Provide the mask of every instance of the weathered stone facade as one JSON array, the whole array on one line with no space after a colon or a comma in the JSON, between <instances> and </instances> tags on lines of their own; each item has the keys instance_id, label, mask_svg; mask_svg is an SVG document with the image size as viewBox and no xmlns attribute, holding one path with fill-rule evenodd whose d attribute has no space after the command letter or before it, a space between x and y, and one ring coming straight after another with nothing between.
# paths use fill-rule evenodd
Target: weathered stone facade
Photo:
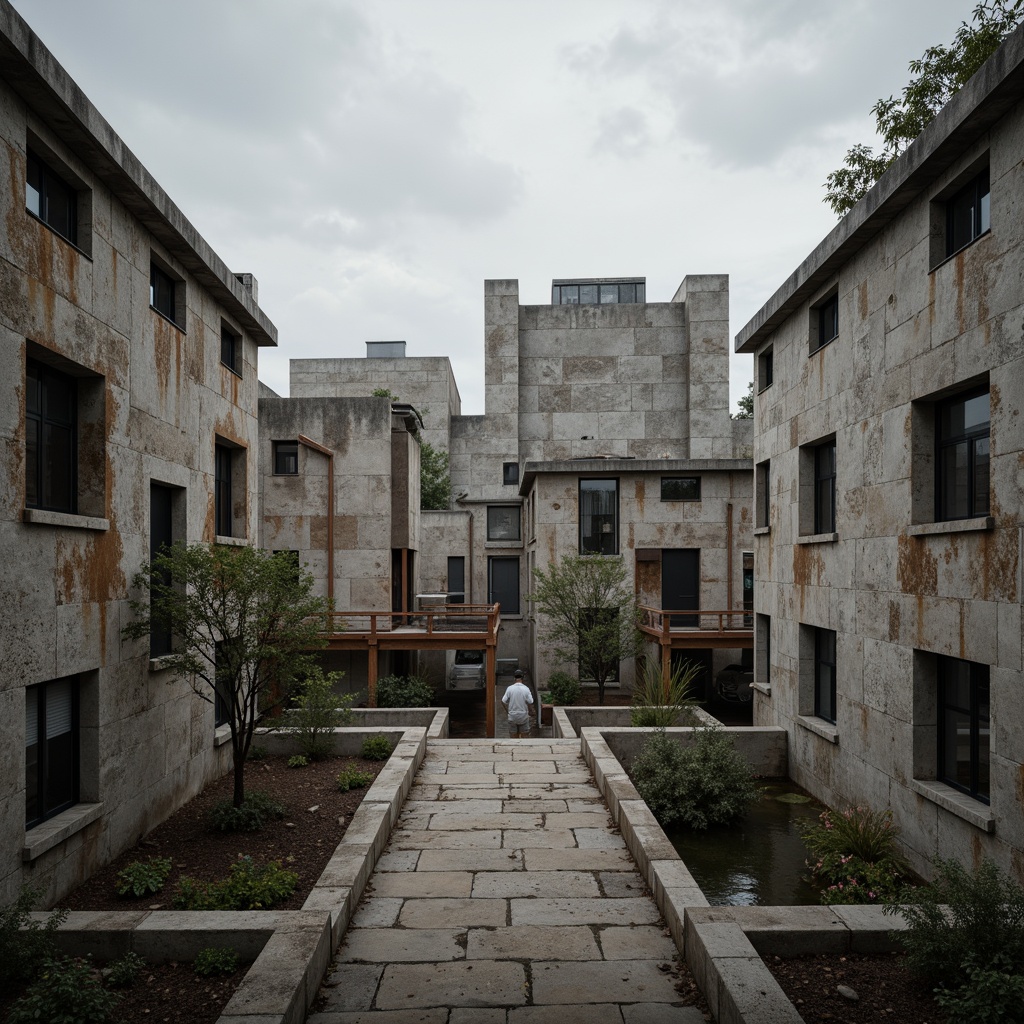
<instances>
[{"instance_id":1,"label":"weathered stone facade","mask_svg":"<svg viewBox=\"0 0 1024 1024\"><path fill-rule=\"evenodd\" d=\"M757 680L755 723L788 729L791 776L832 806L892 807L916 869L927 874L933 856L976 861L985 854L1024 879L1021 554L1024 499L1024 291L1021 286L1024 226L1024 31L1018 29L737 336L737 350L756 354L758 378L755 408Z\"/></svg>"},{"instance_id":2,"label":"weathered stone facade","mask_svg":"<svg viewBox=\"0 0 1024 1024\"><path fill-rule=\"evenodd\" d=\"M216 747L213 708L151 659L148 643L121 641L131 577L148 558L153 503L162 495L174 541L215 539L214 473L218 447L232 464L229 544L250 542L256 536L257 346L276 344L276 330L256 305L255 282L230 273L11 7L4 1L0 5L0 121L5 185L0 194L0 440L4 472L0 478L0 600L7 612L0 642L0 903L27 880L54 899L130 844L225 769L228 747ZM233 370L222 363L224 331L230 336ZM28 748L35 732L39 758Z\"/></svg>"}]
</instances>

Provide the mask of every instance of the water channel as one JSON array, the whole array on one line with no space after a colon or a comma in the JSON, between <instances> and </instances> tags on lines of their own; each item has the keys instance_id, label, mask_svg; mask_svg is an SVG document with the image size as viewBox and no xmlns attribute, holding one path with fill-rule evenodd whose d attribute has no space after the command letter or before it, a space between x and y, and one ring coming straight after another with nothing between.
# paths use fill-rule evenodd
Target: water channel
<instances>
[{"instance_id":1,"label":"water channel","mask_svg":"<svg viewBox=\"0 0 1024 1024\"><path fill-rule=\"evenodd\" d=\"M787 780L766 780L762 797L739 823L701 831L668 827L666 833L711 905L741 905L784 906L818 904L819 888L810 883L805 861L809 855L800 837L801 828L815 822L824 807Z\"/></svg>"}]
</instances>

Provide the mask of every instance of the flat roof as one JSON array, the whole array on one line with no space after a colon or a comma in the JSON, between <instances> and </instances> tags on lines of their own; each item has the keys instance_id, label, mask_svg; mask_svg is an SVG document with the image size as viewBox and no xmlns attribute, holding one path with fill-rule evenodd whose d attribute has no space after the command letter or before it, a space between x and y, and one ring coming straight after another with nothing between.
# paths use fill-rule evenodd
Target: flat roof
<instances>
[{"instance_id":1,"label":"flat roof","mask_svg":"<svg viewBox=\"0 0 1024 1024\"><path fill-rule=\"evenodd\" d=\"M534 480L539 475L554 474L568 474L592 476L634 473L657 473L666 474L728 472L752 473L753 462L751 458L717 459L639 459L624 457L586 458L550 461L525 461L519 494L526 497Z\"/></svg>"},{"instance_id":2,"label":"flat roof","mask_svg":"<svg viewBox=\"0 0 1024 1024\"><path fill-rule=\"evenodd\" d=\"M971 145L987 132L1007 111L1024 97L1024 24L1014 31L976 74L953 96L915 141L898 157L863 198L848 212L735 337L735 352L751 353L878 233L927 188Z\"/></svg>"}]
</instances>

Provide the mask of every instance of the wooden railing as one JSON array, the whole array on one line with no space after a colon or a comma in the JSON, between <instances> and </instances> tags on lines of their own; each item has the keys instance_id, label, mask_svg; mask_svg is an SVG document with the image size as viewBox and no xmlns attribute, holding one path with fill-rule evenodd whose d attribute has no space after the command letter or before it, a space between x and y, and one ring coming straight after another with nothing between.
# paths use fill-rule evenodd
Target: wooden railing
<instances>
[{"instance_id":1,"label":"wooden railing","mask_svg":"<svg viewBox=\"0 0 1024 1024\"><path fill-rule=\"evenodd\" d=\"M674 632L750 633L753 628L753 612L741 610L726 611L699 609L665 609L641 606L641 628L648 632L667 636Z\"/></svg>"},{"instance_id":2,"label":"wooden railing","mask_svg":"<svg viewBox=\"0 0 1024 1024\"><path fill-rule=\"evenodd\" d=\"M455 604L434 606L420 611L400 612L365 611L346 611L327 613L323 632L329 636L343 634L374 634L411 630L423 632L427 634L452 632L489 634L496 631L500 620L500 605L476 605Z\"/></svg>"}]
</instances>

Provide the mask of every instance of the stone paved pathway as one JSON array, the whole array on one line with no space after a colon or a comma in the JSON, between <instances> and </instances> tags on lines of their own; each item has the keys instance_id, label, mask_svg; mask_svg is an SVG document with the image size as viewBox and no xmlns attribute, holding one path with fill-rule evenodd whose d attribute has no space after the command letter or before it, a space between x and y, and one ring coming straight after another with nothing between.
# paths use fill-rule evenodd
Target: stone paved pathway
<instances>
[{"instance_id":1,"label":"stone paved pathway","mask_svg":"<svg viewBox=\"0 0 1024 1024\"><path fill-rule=\"evenodd\" d=\"M322 990L327 1005L309 1017L309 1024L644 1024L701 1024L703 1017L695 1008L676 1006L675 946L660 925L658 912L579 753L578 740L432 740L388 847L378 864Z\"/></svg>"}]
</instances>

